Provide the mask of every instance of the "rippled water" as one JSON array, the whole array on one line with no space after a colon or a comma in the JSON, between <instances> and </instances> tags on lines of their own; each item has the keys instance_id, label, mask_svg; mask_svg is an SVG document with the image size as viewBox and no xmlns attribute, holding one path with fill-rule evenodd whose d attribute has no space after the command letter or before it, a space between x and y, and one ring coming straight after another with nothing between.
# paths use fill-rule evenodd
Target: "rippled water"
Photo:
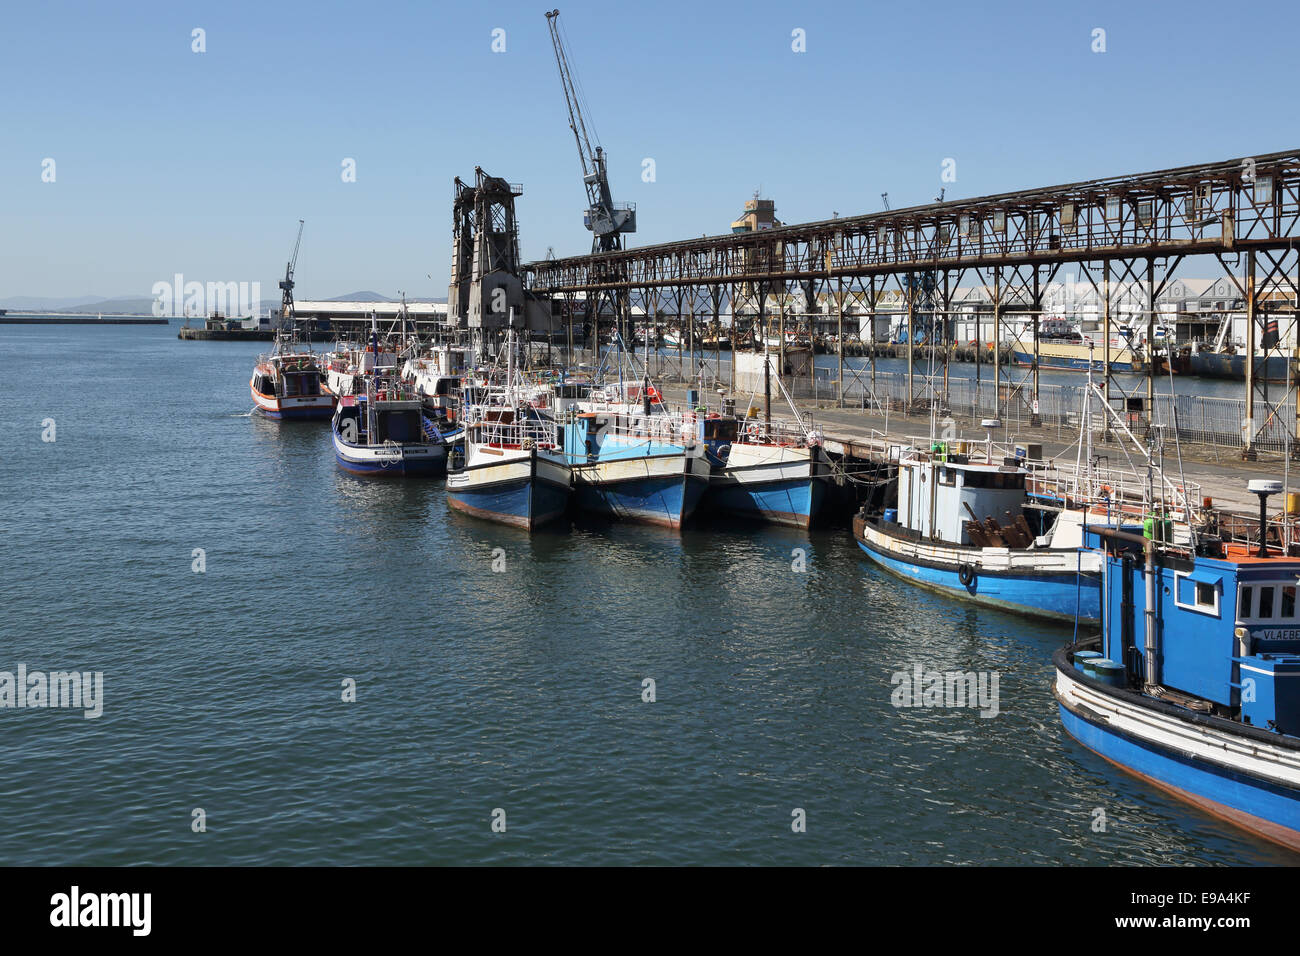
<instances>
[{"instance_id":1,"label":"rippled water","mask_svg":"<svg viewBox=\"0 0 1300 956\"><path fill-rule=\"evenodd\" d=\"M439 481L387 483L354 478L336 469L324 423L277 424L250 415L247 381L256 344L178 342L173 328L3 327L0 344L12 385L0 400L7 440L0 464L8 516L0 549L0 669L102 670L105 715L88 721L77 711L0 709L0 863L783 863L992 864L1290 862L1292 857L1168 800L1065 739L1050 694L1050 654L1070 633L947 601L880 574L863 559L844 528L811 534L710 522L676 534L588 519L531 537L450 513ZM938 669L998 671L1001 714L893 708L891 674L919 662ZM793 549L807 550L807 573L791 571ZM807 811L807 833L791 832L793 809ZM1092 833L1093 809L1106 810L1108 832ZM207 833L191 832L193 809L206 811ZM343 679L357 681L356 703L341 701ZM656 681L656 702L641 702L643 678ZM507 832L491 832L493 809L505 810ZM191 571L193 549L205 549L206 572ZM44 419L55 420L56 441L41 441ZM494 549L504 549L505 573L493 572Z\"/></svg>"}]
</instances>

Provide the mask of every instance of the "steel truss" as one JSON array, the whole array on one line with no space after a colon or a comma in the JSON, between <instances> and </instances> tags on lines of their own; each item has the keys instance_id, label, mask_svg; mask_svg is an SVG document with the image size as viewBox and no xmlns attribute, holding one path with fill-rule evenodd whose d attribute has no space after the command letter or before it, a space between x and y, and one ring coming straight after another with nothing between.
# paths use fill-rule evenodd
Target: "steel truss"
<instances>
[{"instance_id":1,"label":"steel truss","mask_svg":"<svg viewBox=\"0 0 1300 956\"><path fill-rule=\"evenodd\" d=\"M1116 288L1139 289L1150 345L1154 340L1157 300L1187 256L1215 257L1240 291L1247 311L1247 370L1243 455L1253 458L1262 429L1275 428L1285 406L1296 397L1295 375L1270 389L1258 349L1270 321L1294 322L1300 306L1297 289L1300 258L1292 247L1300 237L1300 149L1284 152L775 228L757 233L730 234L526 264L524 268L532 291L564 301L572 349L575 317L612 312L629 333L638 324L649 331L667 320L684 336L669 364L684 379L710 379L725 386L722 348L703 352L697 342L723 335L722 317L731 318L733 346L772 332L783 350L787 332L805 336L834 326L837 360L836 390L842 403L847 379L867 387L874 401L879 317L906 318L910 337L920 316L929 315L927 344L942 355L942 375L924 375L918 392L913 348L908 348L907 410L943 402L956 318L974 320L978 379L991 352L995 418L1016 400L1037 406L1039 387L1038 332L1044 293L1064 264L1075 264L1104 307L1104 389L1140 403L1149 422L1160 368L1148 361L1145 395L1125 394L1110 373L1112 301ZM1034 359L1022 376L1006 367L1001 345L1007 323L1032 318ZM953 301L957 288L973 283L984 293L972 316ZM871 358L869 369L849 369L843 361L846 347ZM1294 452L1298 412L1286 416L1287 447Z\"/></svg>"}]
</instances>

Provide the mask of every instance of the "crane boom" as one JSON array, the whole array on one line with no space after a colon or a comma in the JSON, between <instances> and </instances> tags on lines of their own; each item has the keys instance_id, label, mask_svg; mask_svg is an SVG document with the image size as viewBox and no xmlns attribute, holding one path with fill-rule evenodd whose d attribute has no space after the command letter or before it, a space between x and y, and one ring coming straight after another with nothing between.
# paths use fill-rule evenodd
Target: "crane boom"
<instances>
[{"instance_id":1,"label":"crane boom","mask_svg":"<svg viewBox=\"0 0 1300 956\"><path fill-rule=\"evenodd\" d=\"M626 203L618 204L613 202L607 174L605 153L599 145L592 147L571 67L558 26L559 10L555 9L546 13L550 33L566 102L570 128L574 135L579 154L588 206L584 219L585 227L593 232L593 252L622 249L621 234L636 232L635 205Z\"/></svg>"}]
</instances>

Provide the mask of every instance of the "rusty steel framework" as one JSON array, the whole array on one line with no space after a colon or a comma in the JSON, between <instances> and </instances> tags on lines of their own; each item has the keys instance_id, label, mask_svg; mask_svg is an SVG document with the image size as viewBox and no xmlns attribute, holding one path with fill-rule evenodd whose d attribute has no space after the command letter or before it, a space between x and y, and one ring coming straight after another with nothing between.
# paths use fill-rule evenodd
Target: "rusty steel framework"
<instances>
[{"instance_id":1,"label":"rusty steel framework","mask_svg":"<svg viewBox=\"0 0 1300 956\"><path fill-rule=\"evenodd\" d=\"M1269 316L1297 317L1300 226L1300 149L1232 160L780 227L762 232L721 235L527 264L524 268L531 291L563 301L566 316L582 315L586 302L617 301L615 321L652 323L673 315L694 357L706 335L721 337L724 306L732 315L731 337L744 341L772 329L783 349L787 332L811 334L813 323L835 328L839 396L843 402L846 340L870 354L874 387L877 316L907 317L909 334L922 309L943 320L934 327L945 331L932 344L949 346L954 293L965 283L981 287L988 314L975 317L978 361L981 325L991 324L996 416L1013 394L1038 405L1038 324L1045 290L1063 264L1075 263L1104 306L1103 354L1097 357L1110 370L1111 304L1116 282L1142 291L1149 343L1153 342L1157 298L1187 257L1214 258L1240 291L1247 317L1246 354L1254 356ZM1294 376L1270 398L1256 359L1246 363L1244 455L1254 457L1256 434L1296 392ZM1024 383L1014 384L1000 354L1002 334L1012 315L1033 323L1034 358ZM913 349L908 347L908 410L932 399L916 392ZM845 302L863 309L871 333L858 337L857 316L845 335ZM1148 363L1145 409L1150 416L1157 374L1155 363ZM805 310L797 315L788 308L792 289L801 289ZM1286 423L1293 455L1299 422ZM585 310L599 328L602 310ZM1107 373L1104 386L1109 396L1114 380ZM880 308L887 297L895 308Z\"/></svg>"}]
</instances>

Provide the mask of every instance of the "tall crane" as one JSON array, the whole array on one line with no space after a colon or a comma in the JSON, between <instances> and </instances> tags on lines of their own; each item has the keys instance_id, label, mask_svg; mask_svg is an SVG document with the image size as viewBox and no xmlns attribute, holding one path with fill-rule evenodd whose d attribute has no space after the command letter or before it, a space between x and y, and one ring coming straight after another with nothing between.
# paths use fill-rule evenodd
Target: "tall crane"
<instances>
[{"instance_id":1,"label":"tall crane","mask_svg":"<svg viewBox=\"0 0 1300 956\"><path fill-rule=\"evenodd\" d=\"M300 246L304 224L304 220L300 219L297 237L291 259L287 264L285 279L279 283L279 287L282 291L282 321L286 319L293 320L295 316L293 295L294 283L293 277Z\"/></svg>"},{"instance_id":2,"label":"tall crane","mask_svg":"<svg viewBox=\"0 0 1300 956\"><path fill-rule=\"evenodd\" d=\"M546 13L547 20L565 96L570 128L575 135L589 207L584 215L584 224L593 234L592 252L605 252L622 249L622 234L636 232L635 204L613 202L607 173L605 152L598 144L593 149L580 106L578 93L564 44L559 33L558 22L559 10L555 9Z\"/></svg>"}]
</instances>

